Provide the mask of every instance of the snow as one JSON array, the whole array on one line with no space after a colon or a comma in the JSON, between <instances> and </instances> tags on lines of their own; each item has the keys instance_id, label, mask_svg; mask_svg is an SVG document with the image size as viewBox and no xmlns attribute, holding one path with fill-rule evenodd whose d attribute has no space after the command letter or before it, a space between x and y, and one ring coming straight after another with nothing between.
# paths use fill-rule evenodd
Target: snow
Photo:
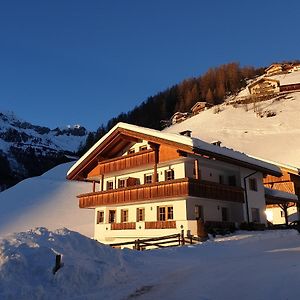
<instances>
[{"instance_id":1,"label":"snow","mask_svg":"<svg viewBox=\"0 0 300 300\"><path fill-rule=\"evenodd\" d=\"M265 187L265 193L272 196L277 197L298 201L298 199L297 195L290 193L278 190Z\"/></svg>"},{"instance_id":2,"label":"snow","mask_svg":"<svg viewBox=\"0 0 300 300\"><path fill-rule=\"evenodd\" d=\"M51 229L55 229L58 227L67 227L89 236L93 236L93 221L94 215L92 210L86 210L78 208L78 199L75 197L79 194L92 191L92 187L90 183L70 181L67 181L65 177L66 172L70 167L72 163L66 163L58 166L40 176L24 180L13 187L0 193L0 201L1 205L0 216L0 236L12 232L25 230L39 226L45 226Z\"/></svg>"},{"instance_id":3,"label":"snow","mask_svg":"<svg viewBox=\"0 0 300 300\"><path fill-rule=\"evenodd\" d=\"M284 85L295 84L300 83L300 71L297 71L295 72L284 74L275 75L271 76L267 76L267 78L278 80L280 82L280 86Z\"/></svg>"},{"instance_id":4,"label":"snow","mask_svg":"<svg viewBox=\"0 0 300 300\"><path fill-rule=\"evenodd\" d=\"M192 130L192 136L208 142L220 140L223 146L231 148L268 161L274 161L296 167L300 167L300 123L298 122L300 115L300 92L294 92L286 95L280 99L275 99L258 103L256 103L256 109L261 112L273 111L277 114L272 117L260 117L253 109L253 104L243 105L234 105L224 104L220 106L220 112L217 114L214 108L202 112L180 123L165 129L164 132L169 133L177 133L186 130Z\"/></svg>"},{"instance_id":5,"label":"snow","mask_svg":"<svg viewBox=\"0 0 300 300\"><path fill-rule=\"evenodd\" d=\"M197 138L193 138L174 133L169 133L167 130L163 132L156 130L147 128L121 122L117 124L105 135L92 147L71 167L67 174L69 175L73 171L103 143L113 132L119 128L121 128L160 138L166 140L193 147L197 148L203 151L207 151L213 154L218 154L225 157L235 159L244 162L252 164L252 165L264 168L273 172L281 173L280 169L276 166L269 163L252 158L242 153L226 148L213 145ZM180 132L185 130L181 130Z\"/></svg>"},{"instance_id":6,"label":"snow","mask_svg":"<svg viewBox=\"0 0 300 300\"><path fill-rule=\"evenodd\" d=\"M109 299L113 300L124 299L210 299L219 300L244 299L270 299L274 300L291 299L299 299L298 279L300 275L300 235L294 230L282 230L259 232L239 232L231 236L221 237L196 245L139 252L132 250L123 250L113 249L74 232L64 229L50 231L44 228L37 228L31 231L10 235L0 241L0 299ZM54 276L52 272L56 254L61 254L63 266Z\"/></svg>"}]
</instances>

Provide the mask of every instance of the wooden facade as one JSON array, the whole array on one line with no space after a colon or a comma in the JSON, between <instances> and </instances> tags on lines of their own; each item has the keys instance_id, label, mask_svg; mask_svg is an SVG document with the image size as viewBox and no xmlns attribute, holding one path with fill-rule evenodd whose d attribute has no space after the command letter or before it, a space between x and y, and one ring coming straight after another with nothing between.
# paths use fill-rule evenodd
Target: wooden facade
<instances>
[{"instance_id":1,"label":"wooden facade","mask_svg":"<svg viewBox=\"0 0 300 300\"><path fill-rule=\"evenodd\" d=\"M134 222L124 222L122 223L111 223L111 230L135 230L136 228L136 223Z\"/></svg>"},{"instance_id":2,"label":"wooden facade","mask_svg":"<svg viewBox=\"0 0 300 300\"><path fill-rule=\"evenodd\" d=\"M167 229L176 228L176 221L172 220L173 221L157 221L145 222L145 229Z\"/></svg>"},{"instance_id":3,"label":"wooden facade","mask_svg":"<svg viewBox=\"0 0 300 300\"><path fill-rule=\"evenodd\" d=\"M151 165L155 164L155 154L153 150L146 150L132 154L121 156L116 158L98 162L98 165L88 174L88 178L89 178L110 173L138 167L142 166Z\"/></svg>"},{"instance_id":4,"label":"wooden facade","mask_svg":"<svg viewBox=\"0 0 300 300\"><path fill-rule=\"evenodd\" d=\"M190 196L236 202L244 202L243 188L224 185L217 183L187 178L179 179L142 185L99 192L78 195L80 208L93 208L99 206L133 203L143 201L151 201L161 199L177 198Z\"/></svg>"}]
</instances>

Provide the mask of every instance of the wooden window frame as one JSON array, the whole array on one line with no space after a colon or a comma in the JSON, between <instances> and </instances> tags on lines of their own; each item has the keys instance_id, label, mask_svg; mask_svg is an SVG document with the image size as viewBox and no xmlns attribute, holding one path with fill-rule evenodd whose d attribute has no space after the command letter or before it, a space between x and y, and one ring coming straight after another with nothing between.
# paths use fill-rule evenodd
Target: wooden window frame
<instances>
[{"instance_id":1,"label":"wooden window frame","mask_svg":"<svg viewBox=\"0 0 300 300\"><path fill-rule=\"evenodd\" d=\"M99 224L104 223L104 211L97 211L96 224Z\"/></svg>"},{"instance_id":2,"label":"wooden window frame","mask_svg":"<svg viewBox=\"0 0 300 300\"><path fill-rule=\"evenodd\" d=\"M114 188L114 184L113 180L109 180L111 181L107 181L106 184L106 190L113 190ZM111 184L111 188L110 186Z\"/></svg>"},{"instance_id":3,"label":"wooden window frame","mask_svg":"<svg viewBox=\"0 0 300 300\"><path fill-rule=\"evenodd\" d=\"M160 221L169 221L174 220L174 207L171 205L168 205L164 206L157 206L157 220ZM169 219L170 212L172 215L172 220L170 217ZM163 211L160 210L162 209Z\"/></svg>"},{"instance_id":4,"label":"wooden window frame","mask_svg":"<svg viewBox=\"0 0 300 300\"><path fill-rule=\"evenodd\" d=\"M169 170L165 170L165 181L167 181L174 180L175 178L175 174L174 169L167 169ZM171 176L168 175L171 174Z\"/></svg>"},{"instance_id":5,"label":"wooden window frame","mask_svg":"<svg viewBox=\"0 0 300 300\"><path fill-rule=\"evenodd\" d=\"M139 151L144 151L148 150L147 145L143 145L139 147Z\"/></svg>"},{"instance_id":6,"label":"wooden window frame","mask_svg":"<svg viewBox=\"0 0 300 300\"><path fill-rule=\"evenodd\" d=\"M113 210L109 210L108 219L108 223L116 223L116 210L115 209ZM114 212L114 219L111 218L111 212Z\"/></svg>"},{"instance_id":7,"label":"wooden window frame","mask_svg":"<svg viewBox=\"0 0 300 300\"><path fill-rule=\"evenodd\" d=\"M125 188L127 185L127 179L123 178L119 179L118 180L118 188ZM121 185L121 182L124 182L124 185Z\"/></svg>"},{"instance_id":8,"label":"wooden window frame","mask_svg":"<svg viewBox=\"0 0 300 300\"><path fill-rule=\"evenodd\" d=\"M204 221L204 212L203 205L200 205L196 204L195 207L195 219L197 220L202 219L200 220Z\"/></svg>"},{"instance_id":9,"label":"wooden window frame","mask_svg":"<svg viewBox=\"0 0 300 300\"><path fill-rule=\"evenodd\" d=\"M128 209L121 209L121 223L125 223L128 222L128 215L129 217Z\"/></svg>"},{"instance_id":10,"label":"wooden window frame","mask_svg":"<svg viewBox=\"0 0 300 300\"><path fill-rule=\"evenodd\" d=\"M249 190L254 191L258 191L257 180L256 178L249 178Z\"/></svg>"},{"instance_id":11,"label":"wooden window frame","mask_svg":"<svg viewBox=\"0 0 300 300\"><path fill-rule=\"evenodd\" d=\"M144 184L149 184L153 183L153 174L145 174L144 177ZM147 176L148 178L151 177L151 180L149 180L151 181L147 180Z\"/></svg>"},{"instance_id":12,"label":"wooden window frame","mask_svg":"<svg viewBox=\"0 0 300 300\"><path fill-rule=\"evenodd\" d=\"M127 151L127 155L134 154L135 153L135 149L133 148L134 149L130 149Z\"/></svg>"},{"instance_id":13,"label":"wooden window frame","mask_svg":"<svg viewBox=\"0 0 300 300\"><path fill-rule=\"evenodd\" d=\"M252 206L251 211L252 222L256 223L260 223L261 219L260 216L260 212L259 208L253 207ZM257 220L254 220L253 216L257 217Z\"/></svg>"},{"instance_id":14,"label":"wooden window frame","mask_svg":"<svg viewBox=\"0 0 300 300\"><path fill-rule=\"evenodd\" d=\"M137 208L136 221L139 222L145 221L145 208Z\"/></svg>"}]
</instances>

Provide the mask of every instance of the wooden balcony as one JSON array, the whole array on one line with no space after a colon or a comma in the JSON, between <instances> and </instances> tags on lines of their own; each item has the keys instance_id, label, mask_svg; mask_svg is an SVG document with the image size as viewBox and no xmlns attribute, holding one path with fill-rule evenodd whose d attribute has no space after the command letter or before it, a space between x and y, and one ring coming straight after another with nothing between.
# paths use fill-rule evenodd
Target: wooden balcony
<instances>
[{"instance_id":1,"label":"wooden balcony","mask_svg":"<svg viewBox=\"0 0 300 300\"><path fill-rule=\"evenodd\" d=\"M107 160L98 163L98 166L91 171L87 177L98 176L101 174L106 174L127 169L136 168L140 166L144 166L148 164L150 165L154 165L155 161L155 155L154 151L150 149L151 150L146 150L132 154L127 155Z\"/></svg>"},{"instance_id":2,"label":"wooden balcony","mask_svg":"<svg viewBox=\"0 0 300 300\"><path fill-rule=\"evenodd\" d=\"M123 230L136 229L136 223L134 222L128 222L126 223L111 223L111 230Z\"/></svg>"},{"instance_id":3,"label":"wooden balcony","mask_svg":"<svg viewBox=\"0 0 300 300\"><path fill-rule=\"evenodd\" d=\"M167 229L176 228L176 221L152 221L148 222L145 222L145 229Z\"/></svg>"},{"instance_id":4,"label":"wooden balcony","mask_svg":"<svg viewBox=\"0 0 300 300\"><path fill-rule=\"evenodd\" d=\"M244 195L242 187L234 187L211 182L187 178L167 181L123 188L106 191L84 194L77 196L79 199L79 208L91 208L99 206L125 204L145 201L149 201L162 199L186 197L190 196L236 202L244 202Z\"/></svg>"}]
</instances>

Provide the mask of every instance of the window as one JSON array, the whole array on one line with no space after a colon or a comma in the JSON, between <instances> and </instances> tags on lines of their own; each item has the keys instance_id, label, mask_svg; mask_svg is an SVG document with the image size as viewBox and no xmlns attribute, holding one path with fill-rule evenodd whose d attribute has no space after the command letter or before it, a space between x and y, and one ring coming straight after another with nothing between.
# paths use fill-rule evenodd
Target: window
<instances>
[{"instance_id":1,"label":"window","mask_svg":"<svg viewBox=\"0 0 300 300\"><path fill-rule=\"evenodd\" d=\"M280 212L280 216L282 217L286 217L284 215L284 211L282 209Z\"/></svg>"},{"instance_id":2,"label":"window","mask_svg":"<svg viewBox=\"0 0 300 300\"><path fill-rule=\"evenodd\" d=\"M204 206L199 205L195 205L195 219L197 220L201 219L202 221L204 220L203 207Z\"/></svg>"},{"instance_id":3,"label":"window","mask_svg":"<svg viewBox=\"0 0 300 300\"><path fill-rule=\"evenodd\" d=\"M124 222L128 222L128 210L123 210L122 208L121 213L121 222L123 223Z\"/></svg>"},{"instance_id":4,"label":"window","mask_svg":"<svg viewBox=\"0 0 300 300\"><path fill-rule=\"evenodd\" d=\"M222 220L223 222L227 222L228 220L228 208L227 207L223 207L221 208L222 216Z\"/></svg>"},{"instance_id":5,"label":"window","mask_svg":"<svg viewBox=\"0 0 300 300\"><path fill-rule=\"evenodd\" d=\"M120 188L124 188L126 185L126 179L119 179L118 182L118 187Z\"/></svg>"},{"instance_id":6,"label":"window","mask_svg":"<svg viewBox=\"0 0 300 300\"><path fill-rule=\"evenodd\" d=\"M114 210L109 210L109 223L115 223L116 221L116 211Z\"/></svg>"},{"instance_id":7,"label":"window","mask_svg":"<svg viewBox=\"0 0 300 300\"><path fill-rule=\"evenodd\" d=\"M257 182L256 178L249 178L249 189L253 191L257 191Z\"/></svg>"},{"instance_id":8,"label":"window","mask_svg":"<svg viewBox=\"0 0 300 300\"><path fill-rule=\"evenodd\" d=\"M113 188L113 181L108 181L107 184L107 190L112 190Z\"/></svg>"},{"instance_id":9,"label":"window","mask_svg":"<svg viewBox=\"0 0 300 300\"><path fill-rule=\"evenodd\" d=\"M147 145L144 145L139 147L139 151L143 151L147 150Z\"/></svg>"},{"instance_id":10,"label":"window","mask_svg":"<svg viewBox=\"0 0 300 300\"><path fill-rule=\"evenodd\" d=\"M131 154L135 153L135 149L129 149L127 153L128 155Z\"/></svg>"},{"instance_id":11,"label":"window","mask_svg":"<svg viewBox=\"0 0 300 300\"><path fill-rule=\"evenodd\" d=\"M146 220L145 219L145 209L143 208L137 208L137 222L142 221Z\"/></svg>"},{"instance_id":12,"label":"window","mask_svg":"<svg viewBox=\"0 0 300 300\"><path fill-rule=\"evenodd\" d=\"M252 220L252 222L255 222L260 223L260 216L259 209L257 208L251 208Z\"/></svg>"},{"instance_id":13,"label":"window","mask_svg":"<svg viewBox=\"0 0 300 300\"><path fill-rule=\"evenodd\" d=\"M173 180L174 178L174 170L172 169L168 169L170 170L166 170L165 173L165 180Z\"/></svg>"},{"instance_id":14,"label":"window","mask_svg":"<svg viewBox=\"0 0 300 300\"><path fill-rule=\"evenodd\" d=\"M236 179L235 175L232 175L228 177L228 184L231 186L236 186Z\"/></svg>"},{"instance_id":15,"label":"window","mask_svg":"<svg viewBox=\"0 0 300 300\"><path fill-rule=\"evenodd\" d=\"M169 220L173 220L173 207L171 206L169 207L167 207L167 219Z\"/></svg>"},{"instance_id":16,"label":"window","mask_svg":"<svg viewBox=\"0 0 300 300\"><path fill-rule=\"evenodd\" d=\"M144 181L145 184L149 184L152 183L152 174L145 174Z\"/></svg>"},{"instance_id":17,"label":"window","mask_svg":"<svg viewBox=\"0 0 300 300\"><path fill-rule=\"evenodd\" d=\"M223 175L219 175L219 182L220 184L224 184L224 176Z\"/></svg>"},{"instance_id":18,"label":"window","mask_svg":"<svg viewBox=\"0 0 300 300\"><path fill-rule=\"evenodd\" d=\"M97 224L105 222L104 221L104 211L97 211Z\"/></svg>"},{"instance_id":19,"label":"window","mask_svg":"<svg viewBox=\"0 0 300 300\"><path fill-rule=\"evenodd\" d=\"M163 207L158 207L158 215L157 217L158 221L162 221L173 220L173 206L161 206Z\"/></svg>"}]
</instances>

